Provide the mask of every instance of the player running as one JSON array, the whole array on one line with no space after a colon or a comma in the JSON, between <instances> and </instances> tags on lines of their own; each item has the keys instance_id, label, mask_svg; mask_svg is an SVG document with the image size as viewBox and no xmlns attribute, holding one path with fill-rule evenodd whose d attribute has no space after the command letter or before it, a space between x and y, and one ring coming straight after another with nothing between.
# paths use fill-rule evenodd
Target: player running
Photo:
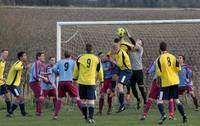
<instances>
[{"instance_id":1,"label":"player running","mask_svg":"<svg viewBox=\"0 0 200 126\"><path fill-rule=\"evenodd\" d=\"M161 56L157 59L156 64L156 75L161 78L161 87L159 93L158 104L158 108L160 112L161 116L159 123L160 124L162 124L166 119L167 118L165 113L164 110L163 101L166 100L168 101L173 100L176 102L177 106L178 109L183 119L183 123L186 123L187 121L187 117L184 111L184 110L183 106L178 97L178 85L180 82L178 74L181 69L181 67L179 63L176 59L176 57L168 52L167 51L167 45L165 42L161 42L160 45Z\"/></svg>"},{"instance_id":2,"label":"player running","mask_svg":"<svg viewBox=\"0 0 200 126\"><path fill-rule=\"evenodd\" d=\"M189 65L185 64L185 56L181 55L179 55L178 60L182 68L179 74L180 81L179 88L179 95L183 95L185 92L190 94L193 100L193 102L195 106L196 111L200 110L199 109L198 101L196 97L194 92L192 79L193 73Z\"/></svg>"},{"instance_id":3,"label":"player running","mask_svg":"<svg viewBox=\"0 0 200 126\"><path fill-rule=\"evenodd\" d=\"M22 71L27 68L29 68L29 66L27 64L27 57L26 53L22 51L17 54L18 59L11 67L8 74L6 82L8 91L10 91L14 96L16 98L14 103L13 103L11 108L9 112L9 116L11 117L19 104L19 107L21 111L21 115L23 116L27 116L28 114L25 110L25 105L23 96L21 94L21 87L20 87L22 76Z\"/></svg>"},{"instance_id":4,"label":"player running","mask_svg":"<svg viewBox=\"0 0 200 126\"><path fill-rule=\"evenodd\" d=\"M81 102L78 96L78 89L77 85L73 85L72 80L73 70L74 72L75 61L71 58L71 54L67 51L65 51L64 54L65 59L62 59L56 63L56 64L53 68L53 72L55 72L58 76L59 74L58 91L58 96L55 108L53 119L56 120L58 119L58 115L60 111L62 103L63 96L64 97L66 97L66 93L68 93L71 98L72 96L72 100L76 103L80 110L81 108Z\"/></svg>"},{"instance_id":5,"label":"player running","mask_svg":"<svg viewBox=\"0 0 200 126\"><path fill-rule=\"evenodd\" d=\"M42 112L42 103L43 99L42 92L41 83L41 79L40 77L42 72L45 72L45 54L42 52L37 52L36 55L36 60L32 65L29 75L29 83L32 90L34 94L35 98L36 116L41 116Z\"/></svg>"},{"instance_id":6,"label":"player running","mask_svg":"<svg viewBox=\"0 0 200 126\"><path fill-rule=\"evenodd\" d=\"M7 107L7 112L9 116L9 114L11 106L11 102L9 98L9 96L6 85L6 79L4 77L4 73L6 62L8 58L8 49L3 49L1 50L0 59L0 95L3 95L4 97L5 102Z\"/></svg>"},{"instance_id":7,"label":"player running","mask_svg":"<svg viewBox=\"0 0 200 126\"><path fill-rule=\"evenodd\" d=\"M95 95L96 87L96 78L98 75L98 78L101 84L102 84L104 80L103 75L103 70L101 62L99 58L92 53L93 49L92 45L90 44L86 44L86 53L79 56L76 62L76 63L73 75L73 79L74 81L78 80L79 88L79 93L82 105L82 111L86 121L89 123L95 123L95 121L93 117L95 105L96 93Z\"/></svg>"},{"instance_id":8,"label":"player running","mask_svg":"<svg viewBox=\"0 0 200 126\"><path fill-rule=\"evenodd\" d=\"M109 60L108 56L107 56L101 52L98 55L100 58L101 59L104 73L104 81L103 85L99 85L101 86L100 91L99 106L99 112L96 114L100 114L101 116L104 104L104 98L107 93L108 110L107 113L108 115L111 114L112 108L112 97L109 97L111 92L111 88L112 80L113 72L112 72L115 65L116 64L114 64Z\"/></svg>"}]
</instances>

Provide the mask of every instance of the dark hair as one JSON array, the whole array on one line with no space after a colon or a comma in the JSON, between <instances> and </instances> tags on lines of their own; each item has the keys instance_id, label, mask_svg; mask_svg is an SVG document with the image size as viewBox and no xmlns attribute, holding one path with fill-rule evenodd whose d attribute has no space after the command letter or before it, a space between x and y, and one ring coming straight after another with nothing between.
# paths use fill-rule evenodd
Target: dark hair
<instances>
[{"instance_id":1,"label":"dark hair","mask_svg":"<svg viewBox=\"0 0 200 126\"><path fill-rule=\"evenodd\" d=\"M103 55L103 52L99 52L98 55L99 57L102 53Z\"/></svg>"},{"instance_id":2,"label":"dark hair","mask_svg":"<svg viewBox=\"0 0 200 126\"><path fill-rule=\"evenodd\" d=\"M45 53L41 52L37 52L36 55L36 59L37 61L39 57L43 54Z\"/></svg>"},{"instance_id":3,"label":"dark hair","mask_svg":"<svg viewBox=\"0 0 200 126\"><path fill-rule=\"evenodd\" d=\"M165 42L161 42L160 45L160 50L162 51L166 51L167 49L167 44Z\"/></svg>"},{"instance_id":4,"label":"dark hair","mask_svg":"<svg viewBox=\"0 0 200 126\"><path fill-rule=\"evenodd\" d=\"M115 38L114 41L114 43L119 43L120 42L120 38Z\"/></svg>"},{"instance_id":5,"label":"dark hair","mask_svg":"<svg viewBox=\"0 0 200 126\"><path fill-rule=\"evenodd\" d=\"M182 57L185 62L185 56L183 55L178 55Z\"/></svg>"},{"instance_id":6,"label":"dark hair","mask_svg":"<svg viewBox=\"0 0 200 126\"><path fill-rule=\"evenodd\" d=\"M53 56L51 56L47 59L51 60L51 58L56 58Z\"/></svg>"},{"instance_id":7,"label":"dark hair","mask_svg":"<svg viewBox=\"0 0 200 126\"><path fill-rule=\"evenodd\" d=\"M142 46L144 46L144 42L143 39L140 38L139 40L141 40Z\"/></svg>"},{"instance_id":8,"label":"dark hair","mask_svg":"<svg viewBox=\"0 0 200 126\"><path fill-rule=\"evenodd\" d=\"M8 51L8 48L5 48L1 50L1 52Z\"/></svg>"},{"instance_id":9,"label":"dark hair","mask_svg":"<svg viewBox=\"0 0 200 126\"><path fill-rule=\"evenodd\" d=\"M68 58L72 55L71 54L70 52L66 50L64 53L64 57L67 58Z\"/></svg>"},{"instance_id":10,"label":"dark hair","mask_svg":"<svg viewBox=\"0 0 200 126\"><path fill-rule=\"evenodd\" d=\"M17 57L20 61L21 56L22 58L25 53L26 52L22 51L17 53Z\"/></svg>"},{"instance_id":11,"label":"dark hair","mask_svg":"<svg viewBox=\"0 0 200 126\"><path fill-rule=\"evenodd\" d=\"M87 52L91 52L93 49L92 45L88 43L86 45L86 50Z\"/></svg>"}]
</instances>

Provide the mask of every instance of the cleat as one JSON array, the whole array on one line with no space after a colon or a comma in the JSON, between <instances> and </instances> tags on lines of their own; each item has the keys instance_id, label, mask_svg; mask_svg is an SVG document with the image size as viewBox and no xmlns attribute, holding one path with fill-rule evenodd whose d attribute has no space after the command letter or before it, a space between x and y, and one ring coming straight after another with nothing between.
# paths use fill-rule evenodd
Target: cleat
<instances>
[{"instance_id":1,"label":"cleat","mask_svg":"<svg viewBox=\"0 0 200 126\"><path fill-rule=\"evenodd\" d=\"M163 124L163 123L167 118L167 116L165 115L161 117L158 123L159 125Z\"/></svg>"},{"instance_id":2,"label":"cleat","mask_svg":"<svg viewBox=\"0 0 200 126\"><path fill-rule=\"evenodd\" d=\"M199 111L199 107L197 107L196 106L195 111Z\"/></svg>"},{"instance_id":3,"label":"cleat","mask_svg":"<svg viewBox=\"0 0 200 126\"><path fill-rule=\"evenodd\" d=\"M13 117L13 114L8 113L7 115L6 113L6 117Z\"/></svg>"},{"instance_id":4,"label":"cleat","mask_svg":"<svg viewBox=\"0 0 200 126\"><path fill-rule=\"evenodd\" d=\"M124 111L125 109L124 105L123 107L118 108L120 109L115 113L119 113Z\"/></svg>"},{"instance_id":5,"label":"cleat","mask_svg":"<svg viewBox=\"0 0 200 126\"><path fill-rule=\"evenodd\" d=\"M187 123L187 116L184 116L183 119L183 123Z\"/></svg>"},{"instance_id":6,"label":"cleat","mask_svg":"<svg viewBox=\"0 0 200 126\"><path fill-rule=\"evenodd\" d=\"M101 116L102 114L102 112L97 112L96 114L97 116Z\"/></svg>"},{"instance_id":7,"label":"cleat","mask_svg":"<svg viewBox=\"0 0 200 126\"><path fill-rule=\"evenodd\" d=\"M58 116L55 116L51 119L54 120L58 120Z\"/></svg>"},{"instance_id":8,"label":"cleat","mask_svg":"<svg viewBox=\"0 0 200 126\"><path fill-rule=\"evenodd\" d=\"M111 115L112 112L111 111L107 111L107 115Z\"/></svg>"},{"instance_id":9,"label":"cleat","mask_svg":"<svg viewBox=\"0 0 200 126\"><path fill-rule=\"evenodd\" d=\"M146 116L144 116L139 119L142 121L146 119Z\"/></svg>"},{"instance_id":10,"label":"cleat","mask_svg":"<svg viewBox=\"0 0 200 126\"><path fill-rule=\"evenodd\" d=\"M138 111L141 107L141 102L139 100L137 103L137 109Z\"/></svg>"},{"instance_id":11,"label":"cleat","mask_svg":"<svg viewBox=\"0 0 200 126\"><path fill-rule=\"evenodd\" d=\"M23 116L30 117L32 116L30 115L26 112L24 112L20 114Z\"/></svg>"},{"instance_id":12,"label":"cleat","mask_svg":"<svg viewBox=\"0 0 200 126\"><path fill-rule=\"evenodd\" d=\"M42 116L42 113L36 113L36 116Z\"/></svg>"}]
</instances>

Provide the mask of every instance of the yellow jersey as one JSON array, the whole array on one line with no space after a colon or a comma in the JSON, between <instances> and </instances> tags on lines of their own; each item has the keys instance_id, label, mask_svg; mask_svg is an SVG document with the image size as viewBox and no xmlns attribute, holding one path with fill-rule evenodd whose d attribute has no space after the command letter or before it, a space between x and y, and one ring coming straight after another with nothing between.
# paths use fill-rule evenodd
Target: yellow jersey
<instances>
[{"instance_id":1,"label":"yellow jersey","mask_svg":"<svg viewBox=\"0 0 200 126\"><path fill-rule=\"evenodd\" d=\"M120 46L120 49L124 50L128 55L130 51L134 49L134 45L128 42L119 42ZM112 54L111 53L111 49L107 54L107 55L111 56Z\"/></svg>"},{"instance_id":2,"label":"yellow jersey","mask_svg":"<svg viewBox=\"0 0 200 126\"><path fill-rule=\"evenodd\" d=\"M4 73L6 61L5 61L1 59L0 60L0 78L4 78ZM0 82L0 86L4 84L4 83L1 79Z\"/></svg>"},{"instance_id":3,"label":"yellow jersey","mask_svg":"<svg viewBox=\"0 0 200 126\"><path fill-rule=\"evenodd\" d=\"M114 55L115 61L116 61L116 65L122 70L128 69L131 70L132 66L131 68L131 64L129 56L124 50L120 49L118 53Z\"/></svg>"},{"instance_id":4,"label":"yellow jersey","mask_svg":"<svg viewBox=\"0 0 200 126\"><path fill-rule=\"evenodd\" d=\"M21 82L22 72L22 71L24 67L23 68L23 63L19 60L15 62L11 67L9 71L8 76L6 82L7 85L12 85L19 86Z\"/></svg>"},{"instance_id":5,"label":"yellow jersey","mask_svg":"<svg viewBox=\"0 0 200 126\"><path fill-rule=\"evenodd\" d=\"M181 69L181 67L178 62L175 56L167 52L163 53L165 54L161 54L161 56L157 59L156 64L156 75L161 78L161 87L166 87L176 85L178 85L180 81L179 78L178 74Z\"/></svg>"},{"instance_id":6,"label":"yellow jersey","mask_svg":"<svg viewBox=\"0 0 200 126\"><path fill-rule=\"evenodd\" d=\"M104 78L103 77L103 70L101 62L99 58L93 54L91 54L87 53L89 54L84 54L78 57L78 59L77 59L73 74L73 80L77 80L78 78L78 83L84 85L96 85L96 78L98 74L98 77L99 81L103 82Z\"/></svg>"}]
</instances>

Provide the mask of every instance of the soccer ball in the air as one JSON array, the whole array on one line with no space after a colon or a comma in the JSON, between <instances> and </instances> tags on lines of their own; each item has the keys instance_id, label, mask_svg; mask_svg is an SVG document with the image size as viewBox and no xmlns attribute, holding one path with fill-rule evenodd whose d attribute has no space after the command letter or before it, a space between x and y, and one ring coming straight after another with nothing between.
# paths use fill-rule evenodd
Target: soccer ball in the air
<instances>
[{"instance_id":1,"label":"soccer ball in the air","mask_svg":"<svg viewBox=\"0 0 200 126\"><path fill-rule=\"evenodd\" d=\"M124 37L125 33L126 35L126 30L123 28L118 28L116 32L117 36L120 37Z\"/></svg>"}]
</instances>

